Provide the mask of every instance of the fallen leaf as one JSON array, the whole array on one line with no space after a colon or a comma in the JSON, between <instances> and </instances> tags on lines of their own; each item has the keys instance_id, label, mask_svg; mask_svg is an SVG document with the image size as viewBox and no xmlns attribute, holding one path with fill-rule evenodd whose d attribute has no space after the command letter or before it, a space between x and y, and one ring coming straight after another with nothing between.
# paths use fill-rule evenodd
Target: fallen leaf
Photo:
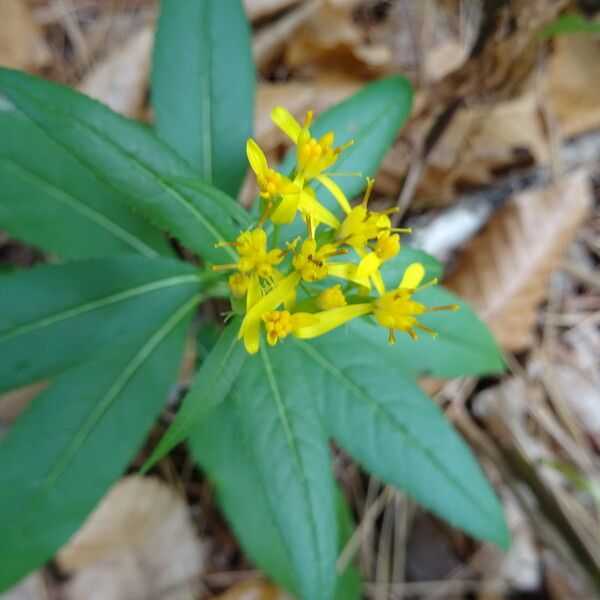
<instances>
[{"instance_id":1,"label":"fallen leaf","mask_svg":"<svg viewBox=\"0 0 600 600\"><path fill-rule=\"evenodd\" d=\"M276 57L282 53L289 39L291 39L303 25L315 12L318 8L319 4L319 0L307 0L291 10L281 17L273 22L266 25L257 32L253 37L253 52L254 60L258 69L266 68Z\"/></svg>"},{"instance_id":2,"label":"fallen leaf","mask_svg":"<svg viewBox=\"0 0 600 600\"><path fill-rule=\"evenodd\" d=\"M484 546L474 562L473 567L480 572L483 580L496 585L500 582L504 583L506 596L515 591L524 592L534 592L539 589L542 582L542 568L539 549L536 545L536 540L532 526L523 510L514 497L506 490L502 495L503 511L509 528L511 542L509 550L505 552L492 545Z\"/></svg>"},{"instance_id":3,"label":"fallen leaf","mask_svg":"<svg viewBox=\"0 0 600 600\"><path fill-rule=\"evenodd\" d=\"M256 21L280 12L289 8L301 2L303 0L244 0L243 2L248 18L252 21Z\"/></svg>"},{"instance_id":4,"label":"fallen leaf","mask_svg":"<svg viewBox=\"0 0 600 600\"><path fill-rule=\"evenodd\" d=\"M172 488L158 479L128 476L115 485L85 523L81 529L57 555L57 562L61 569L73 575L68 585L67 596L69 600L145 600L149 598L172 599L193 597L198 578L205 568L206 550L196 535L184 499Z\"/></svg>"},{"instance_id":5,"label":"fallen leaf","mask_svg":"<svg viewBox=\"0 0 600 600\"><path fill-rule=\"evenodd\" d=\"M600 44L596 36L588 35L564 35L556 38L553 43L555 49L549 59L546 78L550 106L559 123L561 134L567 137L575 136L600 127L600 87L597 83L600 79Z\"/></svg>"},{"instance_id":6,"label":"fallen leaf","mask_svg":"<svg viewBox=\"0 0 600 600\"><path fill-rule=\"evenodd\" d=\"M47 64L51 55L37 23L32 16L30 9L25 0L3 0L0 4L0 65L16 69L38 69Z\"/></svg>"},{"instance_id":7,"label":"fallen leaf","mask_svg":"<svg viewBox=\"0 0 600 600\"><path fill-rule=\"evenodd\" d=\"M565 248L571 241L588 211L591 201L587 172L579 171L565 177L554 186L542 190L536 189L520 193L493 217L486 228L467 245L459 259L456 271L445 283L454 291L470 302L495 335L502 348L511 351L521 351L531 345L531 334L536 323L538 306L545 298L547 280Z\"/></svg>"},{"instance_id":8,"label":"fallen leaf","mask_svg":"<svg viewBox=\"0 0 600 600\"><path fill-rule=\"evenodd\" d=\"M548 160L548 146L535 93L531 90L520 97L496 103L492 106L479 106L459 111L429 157L426 169L417 192L418 201L433 204L454 199L459 189L490 184L495 180L495 173L514 163L516 153L521 149L526 149L537 164L545 164Z\"/></svg>"},{"instance_id":9,"label":"fallen leaf","mask_svg":"<svg viewBox=\"0 0 600 600\"><path fill-rule=\"evenodd\" d=\"M575 414L582 428L590 435L600 442L600 386L598 366L595 373L587 373L580 368L558 359L549 366L548 375L552 380L558 391L561 399Z\"/></svg>"},{"instance_id":10,"label":"fallen leaf","mask_svg":"<svg viewBox=\"0 0 600 600\"><path fill-rule=\"evenodd\" d=\"M149 77L154 34L154 25L146 24L143 28L132 34L126 43L114 49L87 74L78 87L81 92L104 103L114 110L128 116L133 117L137 116L145 100Z\"/></svg>"},{"instance_id":11,"label":"fallen leaf","mask_svg":"<svg viewBox=\"0 0 600 600\"><path fill-rule=\"evenodd\" d=\"M254 581L244 582L233 587L223 594L213 598L213 600L293 600L292 597L275 586L263 580L256 580Z\"/></svg>"},{"instance_id":12,"label":"fallen leaf","mask_svg":"<svg viewBox=\"0 0 600 600\"><path fill-rule=\"evenodd\" d=\"M271 119L271 111L278 106L285 106L298 120L303 121L307 110L312 109L318 114L345 99L360 89L363 85L361 81L350 77L342 77L330 73L329 76L320 78L312 82L289 82L276 84L263 82L258 85L256 115L254 132L259 143L267 152L271 150L288 139L275 125Z\"/></svg>"},{"instance_id":13,"label":"fallen leaf","mask_svg":"<svg viewBox=\"0 0 600 600\"><path fill-rule=\"evenodd\" d=\"M27 576L11 589L3 594L0 594L0 600L48 600L49 596L45 586L43 577L41 571L37 571Z\"/></svg>"}]
</instances>

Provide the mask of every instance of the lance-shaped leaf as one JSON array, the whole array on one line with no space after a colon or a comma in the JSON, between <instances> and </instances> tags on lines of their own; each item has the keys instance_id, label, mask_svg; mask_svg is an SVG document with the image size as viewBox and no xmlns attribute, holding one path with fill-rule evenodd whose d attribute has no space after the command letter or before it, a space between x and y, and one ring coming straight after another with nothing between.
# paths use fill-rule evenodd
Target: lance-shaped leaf
<instances>
[{"instance_id":1,"label":"lance-shaped leaf","mask_svg":"<svg viewBox=\"0 0 600 600\"><path fill-rule=\"evenodd\" d=\"M379 351L352 336L339 332L334 335L324 336L308 342L296 342L298 349L306 355L307 363L305 367L315 400L319 401L330 433L354 458L383 480L397 487L445 520L478 538L491 541L502 547L508 544L508 534L500 505L471 452L434 404L388 353Z\"/></svg>"},{"instance_id":2,"label":"lance-shaped leaf","mask_svg":"<svg viewBox=\"0 0 600 600\"><path fill-rule=\"evenodd\" d=\"M240 325L239 319L235 319L228 326L215 345L196 374L193 385L186 395L175 419L161 439L158 445L147 461L142 470L146 471L178 444L184 440L198 425L205 415L209 414L225 397L229 391L242 367L247 355L243 345L237 339L237 335Z\"/></svg>"},{"instance_id":3,"label":"lance-shaped leaf","mask_svg":"<svg viewBox=\"0 0 600 600\"><path fill-rule=\"evenodd\" d=\"M232 527L245 552L270 578L299 598L300 592L289 552L277 528L254 462L245 442L240 419L231 399L227 398L211 413L204 416L189 438L190 447L195 458L214 483L219 504ZM360 599L360 576L351 565L338 579L335 596L337 600L356 600ZM338 535L340 552L354 530L350 514L342 494L338 490L336 507L339 527Z\"/></svg>"},{"instance_id":4,"label":"lance-shaped leaf","mask_svg":"<svg viewBox=\"0 0 600 600\"><path fill-rule=\"evenodd\" d=\"M240 0L173 0L162 4L155 45L152 84L152 102L155 112L157 133L192 165L200 178L235 196L247 169L245 154L245 142L252 132L255 76L251 50L249 27Z\"/></svg>"},{"instance_id":5,"label":"lance-shaped leaf","mask_svg":"<svg viewBox=\"0 0 600 600\"><path fill-rule=\"evenodd\" d=\"M61 266L44 266L3 276L0 280L0 391L53 376L67 367L87 359L105 346L121 343L164 321L182 301L199 291L204 277L191 266L175 260L128 256L93 260Z\"/></svg>"},{"instance_id":6,"label":"lance-shaped leaf","mask_svg":"<svg viewBox=\"0 0 600 600\"><path fill-rule=\"evenodd\" d=\"M55 253L66 259L81 259L131 253L153 256L160 254L171 255L171 250L162 233L120 201L113 191L95 177L94 172L84 166L34 124L11 103L0 96L0 227L16 237L45 251Z\"/></svg>"},{"instance_id":7,"label":"lance-shaped leaf","mask_svg":"<svg viewBox=\"0 0 600 600\"><path fill-rule=\"evenodd\" d=\"M10 586L27 573L49 559L58 547L74 533L108 488L125 469L164 403L180 362L189 318L198 299L192 298L182 303L168 320L142 337L122 347L113 348L96 359L66 373L49 389L36 399L0 443L0 565L0 591Z\"/></svg>"},{"instance_id":8,"label":"lance-shaped leaf","mask_svg":"<svg viewBox=\"0 0 600 600\"><path fill-rule=\"evenodd\" d=\"M273 351L263 347L258 355L248 359L236 383L233 394L235 406L241 422L252 460L255 465L276 527L289 553L303 598L329 600L333 597L335 588L336 528L333 484L328 444L318 413L306 384L306 376L296 348L288 344Z\"/></svg>"},{"instance_id":9,"label":"lance-shaped leaf","mask_svg":"<svg viewBox=\"0 0 600 600\"><path fill-rule=\"evenodd\" d=\"M178 238L191 249L204 257L221 261L224 252L236 257L232 248L214 249L214 242L232 239L239 231L239 224L231 216L233 211L223 205L236 202L216 188L207 185L204 193L190 187L173 182L170 178L194 179L196 175L192 167L161 141L147 128L115 113L103 105L68 88L8 69L0 69L0 96L4 106L8 105L17 109L74 158L94 173L95 177L116 193L118 197L157 226Z\"/></svg>"}]
</instances>

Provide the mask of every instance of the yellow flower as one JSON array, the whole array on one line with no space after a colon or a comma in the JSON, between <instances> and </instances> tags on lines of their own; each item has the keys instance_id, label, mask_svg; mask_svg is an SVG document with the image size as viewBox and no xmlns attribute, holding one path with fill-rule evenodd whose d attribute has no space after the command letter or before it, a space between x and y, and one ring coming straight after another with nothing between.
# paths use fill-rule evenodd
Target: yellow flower
<instances>
[{"instance_id":1,"label":"yellow flower","mask_svg":"<svg viewBox=\"0 0 600 600\"><path fill-rule=\"evenodd\" d=\"M213 266L212 270L235 269L229 280L232 298L245 298L245 313L238 334L249 354L259 351L261 330L265 332L267 344L274 345L290 336L307 339L325 334L355 318L371 314L377 323L388 329L390 344L395 342L395 332L402 331L417 339L416 328L435 333L418 321L418 316L428 311L456 309L455 305L428 307L412 299L413 293L426 286L421 284L425 269L417 262L406 269L400 285L394 290L387 292L380 269L384 263L394 258L400 251L400 232L409 230L393 228L389 215L396 210L370 211L368 205L374 181L367 178L367 187L361 203L352 208L342 190L331 178L327 170L335 164L341 151L348 145L334 147L334 133L330 132L317 139L311 135L312 110L308 112L304 124L300 125L286 110L277 107L272 114L274 122L291 137L297 148L297 159L293 174L289 178L270 168L263 152L251 138L247 142L247 154L266 207L257 227L243 232L232 242L220 242L216 246L232 246L238 258L236 262ZM306 224L307 236L287 243L285 250L270 247L263 225L268 217L276 224L290 223L299 211ZM334 197L346 215L342 223L319 202L313 188L309 185L312 180L319 181ZM339 282L328 286L312 285L329 277L343 279L355 285L347 286L365 300L356 297L346 297ZM334 258L349 253L352 248L357 258L347 261ZM242 301L231 302L235 310L243 312ZM372 286L377 290L378 297L370 297ZM317 235L317 230L322 223L326 228ZM300 303L296 305L296 295L300 293Z\"/></svg>"},{"instance_id":2,"label":"yellow flower","mask_svg":"<svg viewBox=\"0 0 600 600\"><path fill-rule=\"evenodd\" d=\"M333 228L339 227L339 221L333 214L318 202L312 189L297 184L269 167L265 155L256 142L248 138L246 148L247 154L251 167L255 174L260 191L260 195L268 204L266 214L274 224L290 224L294 219L298 210L305 214L311 215L316 223L322 222Z\"/></svg>"},{"instance_id":3,"label":"yellow flower","mask_svg":"<svg viewBox=\"0 0 600 600\"><path fill-rule=\"evenodd\" d=\"M260 325L263 314L275 311L278 307L286 302L294 292L296 287L300 281L300 276L295 271L282 279L266 294L251 304L247 302L247 311L240 328L238 335L238 339L243 339L247 352L254 355L259 350L260 336Z\"/></svg>"},{"instance_id":4,"label":"yellow flower","mask_svg":"<svg viewBox=\"0 0 600 600\"><path fill-rule=\"evenodd\" d=\"M326 244L318 248L316 240L308 238L302 242L300 251L295 253L293 260L293 265L303 281L310 282L315 282L324 278L329 274L328 269L328 259L347 252L339 249L335 244Z\"/></svg>"},{"instance_id":5,"label":"yellow flower","mask_svg":"<svg viewBox=\"0 0 600 600\"><path fill-rule=\"evenodd\" d=\"M398 234L392 234L388 231L385 231L378 237L374 252L378 256L382 263L394 258L400 252L400 238Z\"/></svg>"},{"instance_id":6,"label":"yellow flower","mask_svg":"<svg viewBox=\"0 0 600 600\"><path fill-rule=\"evenodd\" d=\"M213 265L212 270L217 271L225 269L237 269L243 274L247 275L255 273L263 279L272 280L280 275L274 267L282 262L285 253L278 249L267 251L267 234L261 228L242 232L238 237L235 242L221 242L216 246L233 246L240 257L238 263L231 263L220 265ZM242 278L237 278L235 283L240 283Z\"/></svg>"},{"instance_id":7,"label":"yellow flower","mask_svg":"<svg viewBox=\"0 0 600 600\"><path fill-rule=\"evenodd\" d=\"M278 340L286 338L290 333L295 334L302 328L317 324L319 321L318 317L311 314L302 312L292 314L285 310L283 311L263 312L262 319L265 324L267 335L267 342L271 345L275 345Z\"/></svg>"},{"instance_id":8,"label":"yellow flower","mask_svg":"<svg viewBox=\"0 0 600 600\"><path fill-rule=\"evenodd\" d=\"M395 290L385 293L373 302L374 314L379 324L389 329L389 344L395 343L395 331L405 331L414 339L419 339L414 328L419 328L428 332L435 336L435 332L418 321L416 317L426 312L457 309L458 305L453 305L433 307L428 307L412 299L412 293L425 286L419 287L425 273L424 268L420 263L413 263L407 267L399 287ZM426 285L436 282L434 280Z\"/></svg>"},{"instance_id":9,"label":"yellow flower","mask_svg":"<svg viewBox=\"0 0 600 600\"><path fill-rule=\"evenodd\" d=\"M316 303L319 308L323 310L328 310L341 307L346 306L347 302L345 297L341 290L340 284L336 284L322 292L317 296Z\"/></svg>"},{"instance_id":10,"label":"yellow flower","mask_svg":"<svg viewBox=\"0 0 600 600\"><path fill-rule=\"evenodd\" d=\"M310 128L313 116L313 110L307 111L303 127L284 107L276 107L271 114L272 120L297 146L297 158L295 183L302 187L314 178L324 185L332 194L346 213L350 210L350 206L343 192L339 187L324 171L335 164L341 151L353 144L353 139L340 146L334 147L334 135L331 131L325 134L318 140L311 135Z\"/></svg>"},{"instance_id":11,"label":"yellow flower","mask_svg":"<svg viewBox=\"0 0 600 600\"><path fill-rule=\"evenodd\" d=\"M270 215L270 219L275 223L289 223L294 219L300 200L301 188L296 185L289 179L269 167L265 156L263 152L253 139L247 139L246 150L249 163L256 176L261 198L274 205L279 202Z\"/></svg>"},{"instance_id":12,"label":"yellow flower","mask_svg":"<svg viewBox=\"0 0 600 600\"><path fill-rule=\"evenodd\" d=\"M374 183L374 179L368 177L366 190L362 202L358 205L346 211L346 216L336 234L336 238L341 242L349 245L362 257L371 240L379 239L384 235L390 236L392 232L406 232L410 233L411 229L392 228L390 219L388 215L398 210L394 208L379 212L368 210L368 204ZM398 242L398 250L399 252L399 237L392 243ZM385 251L380 245L380 252ZM388 251L392 249L390 244Z\"/></svg>"}]
</instances>

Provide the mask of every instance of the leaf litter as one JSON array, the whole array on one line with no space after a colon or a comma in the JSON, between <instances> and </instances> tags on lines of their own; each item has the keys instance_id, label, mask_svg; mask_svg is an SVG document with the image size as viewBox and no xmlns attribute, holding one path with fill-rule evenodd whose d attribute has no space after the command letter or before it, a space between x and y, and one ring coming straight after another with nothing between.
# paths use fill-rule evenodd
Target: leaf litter
<instances>
[{"instance_id":1,"label":"leaf litter","mask_svg":"<svg viewBox=\"0 0 600 600\"><path fill-rule=\"evenodd\" d=\"M256 136L273 160L281 157L287 145L267 119L271 108L284 100L296 116L311 107L321 111L350 95L368 80L401 71L416 84L415 108L410 121L384 161L376 182L377 202L391 207L402 195L408 217L416 223L438 223L430 232L429 243L442 249L450 286L468 298L496 333L507 355L508 375L479 381L472 378L429 384L441 406L474 447L504 503L513 538L512 550L506 555L470 540L428 515L401 494L366 476L348 457L336 450L336 475L351 501L360 534L352 538L342 557L360 562L366 598L483 598L536 593L552 599L594 597L600 579L597 555L600 430L600 284L600 215L598 204L600 181L599 45L597 35L565 35L543 42L536 32L562 11L576 11L578 3L543 0L488 3L466 0L376 2L372 0L246 0L259 70ZM3 598L212 598L285 598L284 594L263 581L241 552L216 507L210 485L194 467L184 448L158 464L154 478L127 477L116 485L84 527L58 555L54 567L32 575ZM0 63L71 84L129 115L152 120L147 104L151 40L158 4L148 0L7 0L0 5ZM16 397L0 398L0 427L5 430L29 401L27 389ZM474 217L462 238L449 239L444 231L455 225L445 211L460 209ZM0 262L13 265L15 241L0 238ZM239 200L248 205L257 192L248 181ZM167 407L163 419L171 420L173 407Z\"/></svg>"}]
</instances>

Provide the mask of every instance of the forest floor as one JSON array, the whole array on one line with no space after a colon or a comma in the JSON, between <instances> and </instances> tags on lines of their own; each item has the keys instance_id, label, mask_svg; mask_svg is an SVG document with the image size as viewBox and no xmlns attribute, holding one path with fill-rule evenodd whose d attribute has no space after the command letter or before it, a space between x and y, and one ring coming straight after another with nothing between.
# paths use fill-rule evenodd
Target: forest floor
<instances>
[{"instance_id":1,"label":"forest floor","mask_svg":"<svg viewBox=\"0 0 600 600\"><path fill-rule=\"evenodd\" d=\"M384 161L374 185L378 203L397 206L413 234L402 239L437 256L446 266L445 284L470 301L498 338L508 362L507 374L493 377L421 381L476 452L503 503L513 539L508 554L472 540L428 514L403 495L368 476L336 448L335 475L349 496L358 527L339 560L357 560L364 577L364 596L370 599L592 599L600 593L600 33L552 33L544 28L562 14L585 10L591 19L599 3L552 0L387 0L244 0L253 28L254 53L259 75L255 135L271 159L280 159L286 147L284 137L269 120L270 109L282 103L298 117L311 107L318 112L343 99L369 81L390 74L405 74L416 87L414 114ZM50 565L30 576L1 600L137 598L142 579L147 599L216 598L231 600L282 600L288 597L264 580L244 556L215 504L211 487L181 445L144 479L134 475L148 455L146 448L131 466L131 474L115 486L91 519ZM1 0L0 5L0 63L68 84L129 116L150 123L149 82L153 36L158 7L152 0ZM0 233L0 264L29 266L41 258L38 253ZM31 398L31 389L0 397L0 436ZM176 406L171 405L146 445L150 449L173 417ZM257 191L248 177L239 200L248 206Z\"/></svg>"}]
</instances>

